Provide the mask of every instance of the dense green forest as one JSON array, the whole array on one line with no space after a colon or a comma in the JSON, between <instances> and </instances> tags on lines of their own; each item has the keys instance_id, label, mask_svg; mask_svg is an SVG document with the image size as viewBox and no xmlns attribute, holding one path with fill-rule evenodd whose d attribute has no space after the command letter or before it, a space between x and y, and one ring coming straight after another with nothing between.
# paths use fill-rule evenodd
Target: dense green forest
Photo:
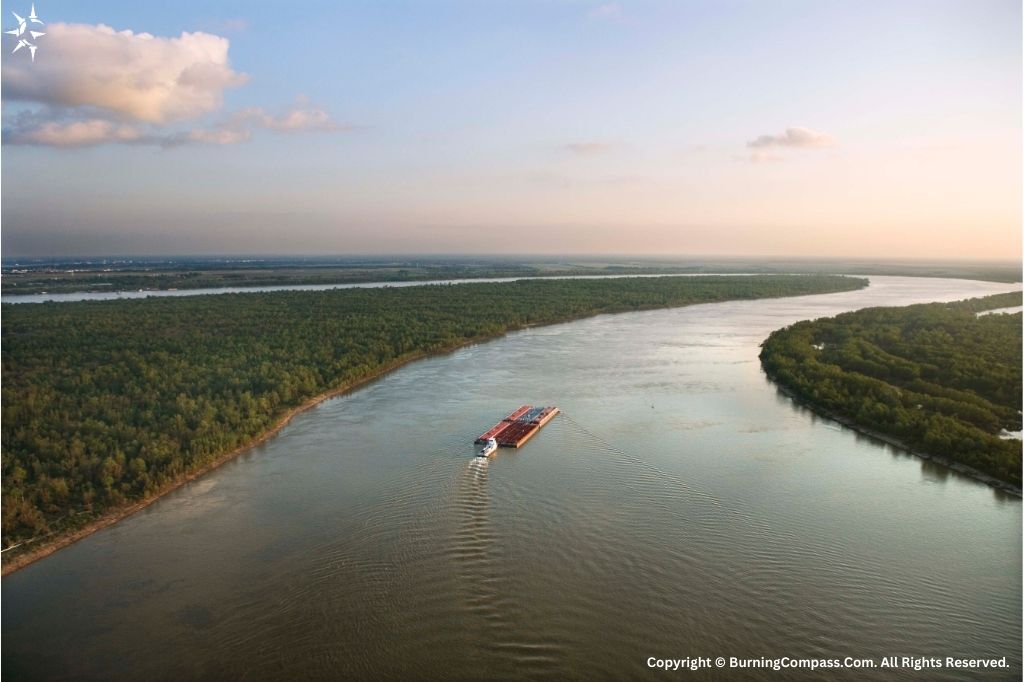
<instances>
[{"instance_id":1,"label":"dense green forest","mask_svg":"<svg viewBox=\"0 0 1024 682\"><path fill-rule=\"evenodd\" d=\"M1022 370L1022 314L976 315L980 311L1021 305L1022 295L1018 292L946 304L937 303L895 308L870 308L827 319L801 322L774 332L764 343L760 358L767 375L807 403L876 432L893 436L912 449L956 461L1015 485L1021 484L1021 442L999 438L1001 430L1021 430Z\"/></svg>"},{"instance_id":2,"label":"dense green forest","mask_svg":"<svg viewBox=\"0 0 1024 682\"><path fill-rule=\"evenodd\" d=\"M4 305L2 321L2 427L3 541L5 548L26 539L79 527L103 512L156 493L176 479L211 462L267 431L287 411L318 395L369 377L395 362L519 328L595 314L726 300L788 296L852 290L867 285L866 280L833 276L768 276L741 277L643 278L529 281L309 292L278 292L84 302Z\"/></svg>"}]
</instances>

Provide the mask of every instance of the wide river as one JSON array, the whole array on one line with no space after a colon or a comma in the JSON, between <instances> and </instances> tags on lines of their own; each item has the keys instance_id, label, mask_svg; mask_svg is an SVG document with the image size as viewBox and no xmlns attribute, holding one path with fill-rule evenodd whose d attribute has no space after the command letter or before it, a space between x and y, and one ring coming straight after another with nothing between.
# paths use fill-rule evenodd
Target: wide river
<instances>
[{"instance_id":1,"label":"wide river","mask_svg":"<svg viewBox=\"0 0 1024 682\"><path fill-rule=\"evenodd\" d=\"M666 672L648 668L648 657L881 658L885 656L1008 658L1009 670L846 670L826 676L853 679L1021 679L1022 501L955 473L875 442L796 406L767 381L758 364L758 345L771 331L793 322L868 306L951 300L1020 288L1009 284L874 276L868 289L841 294L724 303L606 316L525 331L413 364L298 416L278 436L123 521L3 579L3 673L12 680L277 679L664 679ZM522 403L560 406L564 411L519 451L501 450L488 465L472 464L473 438ZM689 678L777 679L826 677L785 671L728 669Z\"/></svg>"}]
</instances>

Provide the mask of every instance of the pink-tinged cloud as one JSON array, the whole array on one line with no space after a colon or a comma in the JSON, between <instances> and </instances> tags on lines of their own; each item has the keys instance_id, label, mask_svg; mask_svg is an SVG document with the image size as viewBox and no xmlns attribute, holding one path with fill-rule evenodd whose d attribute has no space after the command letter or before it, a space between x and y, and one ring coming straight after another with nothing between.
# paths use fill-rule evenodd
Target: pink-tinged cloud
<instances>
[{"instance_id":1,"label":"pink-tinged cloud","mask_svg":"<svg viewBox=\"0 0 1024 682\"><path fill-rule=\"evenodd\" d=\"M104 119L92 119L65 121L43 120L37 115L18 116L4 131L4 144L64 147L87 147L106 144L154 145L168 148L194 144L231 145L250 141L255 130L269 130L280 133L320 132L350 130L352 126L336 123L323 108L296 105L280 114L273 115L258 107L249 108L235 113L219 123L209 127L197 127L180 131L163 131L156 127L121 123Z\"/></svg>"},{"instance_id":2,"label":"pink-tinged cloud","mask_svg":"<svg viewBox=\"0 0 1024 682\"><path fill-rule=\"evenodd\" d=\"M3 143L63 147L85 147L106 144L156 145L170 148L190 144L230 145L251 140L253 131L261 129L279 132L327 132L351 128L335 122L324 108L311 106L301 97L293 107L275 115L258 106L220 117L219 122L210 123L213 114L222 110L225 90L242 85L248 77L232 68L228 58L229 40L204 32L182 33L179 37L167 38L127 30L118 32L106 25L49 24L46 59L3 61L3 98L41 105L39 109L22 111L4 120Z\"/></svg>"},{"instance_id":3,"label":"pink-tinged cloud","mask_svg":"<svg viewBox=\"0 0 1024 682\"><path fill-rule=\"evenodd\" d=\"M301 101L297 105L276 116L267 112L262 107L254 107L243 110L233 116L242 124L264 128L280 132L324 131L350 130L351 126L340 124L332 120L330 116L323 108L303 106Z\"/></svg>"},{"instance_id":4,"label":"pink-tinged cloud","mask_svg":"<svg viewBox=\"0 0 1024 682\"><path fill-rule=\"evenodd\" d=\"M777 147L786 148L809 149L823 148L836 146L836 141L832 136L801 127L789 127L780 135L763 135L747 143L747 147L756 149Z\"/></svg>"},{"instance_id":5,"label":"pink-tinged cloud","mask_svg":"<svg viewBox=\"0 0 1024 682\"><path fill-rule=\"evenodd\" d=\"M94 146L107 143L138 144L147 142L144 132L138 126L116 123L101 119L92 119L63 123L50 120L23 130L10 131L5 134L5 142L9 144L38 145L58 147L77 147Z\"/></svg>"},{"instance_id":6,"label":"pink-tinged cloud","mask_svg":"<svg viewBox=\"0 0 1024 682\"><path fill-rule=\"evenodd\" d=\"M3 95L5 99L31 101L61 108L89 107L123 119L155 124L193 119L222 108L224 90L242 85L248 77L232 69L228 59L229 40L209 33L184 33L172 39L129 30L117 31L107 26L55 23L48 25L47 55L33 63L25 60L3 60Z\"/></svg>"},{"instance_id":7,"label":"pink-tinged cloud","mask_svg":"<svg viewBox=\"0 0 1024 682\"><path fill-rule=\"evenodd\" d=\"M280 114L274 115L259 107L252 107L236 112L220 123L210 128L199 128L191 130L184 138L173 138L168 146L187 143L199 143L225 145L248 141L252 136L253 130L264 129L280 133L325 132L349 130L353 127L333 120L325 110L319 107L303 106L305 100L300 98L299 103Z\"/></svg>"},{"instance_id":8,"label":"pink-tinged cloud","mask_svg":"<svg viewBox=\"0 0 1024 682\"><path fill-rule=\"evenodd\" d=\"M163 146L176 146L180 144L193 143L219 145L229 145L249 141L251 137L251 130L247 128L218 128L206 129L198 128L190 130L182 138L172 138Z\"/></svg>"}]
</instances>

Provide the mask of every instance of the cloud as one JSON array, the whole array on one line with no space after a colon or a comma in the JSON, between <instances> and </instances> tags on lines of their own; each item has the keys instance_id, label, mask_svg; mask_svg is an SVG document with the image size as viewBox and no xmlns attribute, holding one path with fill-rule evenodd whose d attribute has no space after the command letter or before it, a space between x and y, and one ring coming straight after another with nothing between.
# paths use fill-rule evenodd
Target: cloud
<instances>
[{"instance_id":1,"label":"cloud","mask_svg":"<svg viewBox=\"0 0 1024 682\"><path fill-rule=\"evenodd\" d=\"M38 145L60 147L72 147L91 146L112 142L135 144L143 141L144 135L138 127L124 124L118 124L104 119L92 119L65 123L54 121L48 121L20 130L5 131L5 144Z\"/></svg>"},{"instance_id":2,"label":"cloud","mask_svg":"<svg viewBox=\"0 0 1024 682\"><path fill-rule=\"evenodd\" d=\"M297 104L283 113L276 116L270 114L260 107L253 107L239 112L234 116L235 120L243 124L264 128L280 132L319 131L334 131L352 128L333 121L330 116L323 108L304 106L304 102L301 98Z\"/></svg>"},{"instance_id":3,"label":"cloud","mask_svg":"<svg viewBox=\"0 0 1024 682\"><path fill-rule=\"evenodd\" d=\"M791 127L786 129L784 133L777 135L763 135L747 143L747 147L756 149L778 147L808 149L831 147L836 145L836 141L829 135L801 127Z\"/></svg>"},{"instance_id":4,"label":"cloud","mask_svg":"<svg viewBox=\"0 0 1024 682\"><path fill-rule=\"evenodd\" d=\"M220 145L229 145L249 141L251 137L251 130L247 128L218 128L206 129L198 128L190 130L184 137L170 137L162 146L177 146L182 144L193 143Z\"/></svg>"},{"instance_id":5,"label":"cloud","mask_svg":"<svg viewBox=\"0 0 1024 682\"><path fill-rule=\"evenodd\" d=\"M12 145L29 145L67 148L96 146L106 144L152 145L170 148L193 144L230 145L250 141L255 130L268 130L280 133L319 132L348 130L353 127L334 122L323 108L296 105L275 116L258 107L244 109L209 127L197 127L180 131L162 131L149 126L118 122L100 118L77 120L48 120L43 113L23 112L4 127L4 143Z\"/></svg>"},{"instance_id":6,"label":"cloud","mask_svg":"<svg viewBox=\"0 0 1024 682\"><path fill-rule=\"evenodd\" d=\"M591 156L601 154L611 150L615 146L610 143L601 141L581 141L565 145L565 149L571 153L583 156Z\"/></svg>"},{"instance_id":7,"label":"cloud","mask_svg":"<svg viewBox=\"0 0 1024 682\"><path fill-rule=\"evenodd\" d=\"M49 25L45 52L34 63L27 60L5 59L3 66L3 97L9 101L27 100L57 107L89 107L121 118L157 124L193 119L221 108L225 89L242 85L248 77L233 70L228 61L229 40L207 33L182 33L178 38L164 38L128 30L116 31L108 26L54 23Z\"/></svg>"},{"instance_id":8,"label":"cloud","mask_svg":"<svg viewBox=\"0 0 1024 682\"><path fill-rule=\"evenodd\" d=\"M350 131L354 126L336 123L323 108L304 105L304 98L300 98L297 104L278 115L271 114L260 107L251 107L234 113L229 118L210 128L191 130L185 138L170 140L165 146L189 143L200 143L226 145L247 141L251 138L253 130L264 129L280 133Z\"/></svg>"},{"instance_id":9,"label":"cloud","mask_svg":"<svg viewBox=\"0 0 1024 682\"><path fill-rule=\"evenodd\" d=\"M49 146L65 148L115 144L178 146L189 144L227 145L248 141L257 129L282 133L342 131L352 127L336 123L324 108L309 105L304 98L277 115L257 106L217 117L223 108L225 91L243 85L248 77L232 68L228 58L229 39L205 32L183 33L178 37L161 37L98 25L56 23L47 25L46 51L35 60L4 59L2 73L2 94L5 101L35 104L37 109L24 109L4 117L4 144Z\"/></svg>"}]
</instances>

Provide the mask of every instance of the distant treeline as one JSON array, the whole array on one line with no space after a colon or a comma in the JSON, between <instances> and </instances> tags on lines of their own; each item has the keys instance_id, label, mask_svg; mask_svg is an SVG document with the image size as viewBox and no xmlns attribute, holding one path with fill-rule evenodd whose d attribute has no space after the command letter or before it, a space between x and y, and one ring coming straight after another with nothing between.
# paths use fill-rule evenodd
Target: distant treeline
<instances>
[{"instance_id":1,"label":"distant treeline","mask_svg":"<svg viewBox=\"0 0 1024 682\"><path fill-rule=\"evenodd\" d=\"M1021 441L999 438L1001 430L1021 430L1022 372L1022 314L976 315L980 311L1021 305L1022 295L1018 292L946 304L937 303L895 308L872 308L820 320L801 322L774 332L764 343L760 358L766 373L800 400L876 432L892 436L912 449L957 461L1017 486L1021 483Z\"/></svg>"},{"instance_id":2,"label":"distant treeline","mask_svg":"<svg viewBox=\"0 0 1024 682\"><path fill-rule=\"evenodd\" d=\"M398 362L525 326L551 323L595 314L719 301L846 291L866 286L866 280L833 276L773 276L742 277L636 278L594 280L534 280L509 283L152 298L133 300L4 305L2 313L2 526L4 547L52 531L70 530L111 509L154 494L172 482L267 432L286 412L316 396L361 381Z\"/></svg>"},{"instance_id":3,"label":"distant treeline","mask_svg":"<svg viewBox=\"0 0 1024 682\"><path fill-rule=\"evenodd\" d=\"M619 262L539 260L534 261L492 258L427 258L403 261L355 259L305 258L248 259L183 258L177 259L124 259L112 261L26 263L3 266L2 290L5 295L49 293L100 292L209 288L346 284L385 281L418 281L456 279L529 277L731 273L892 275L957 278L1011 282L1021 281L1021 264L979 263L948 263L781 260L750 259L657 261L629 260Z\"/></svg>"},{"instance_id":4,"label":"distant treeline","mask_svg":"<svg viewBox=\"0 0 1024 682\"><path fill-rule=\"evenodd\" d=\"M3 294L8 295L22 295L43 293L102 292L243 287L268 287L343 284L390 281L395 282L466 279L554 276L584 276L622 274L664 274L674 271L661 268L542 266L512 263L414 264L389 265L237 267L196 267L145 269L124 267L108 270L79 270L74 272L48 268L23 271L17 268L9 268L3 277Z\"/></svg>"}]
</instances>

